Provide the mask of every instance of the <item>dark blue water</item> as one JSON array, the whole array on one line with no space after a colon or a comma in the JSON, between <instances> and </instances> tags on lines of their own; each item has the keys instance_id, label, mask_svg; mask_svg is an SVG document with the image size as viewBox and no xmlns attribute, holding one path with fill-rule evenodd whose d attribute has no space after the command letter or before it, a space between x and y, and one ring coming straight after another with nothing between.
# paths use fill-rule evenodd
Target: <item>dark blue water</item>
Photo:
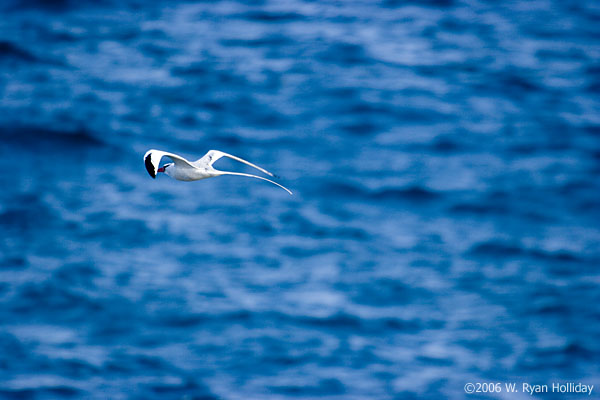
<instances>
[{"instance_id":1,"label":"dark blue water","mask_svg":"<svg viewBox=\"0 0 600 400\"><path fill-rule=\"evenodd\" d=\"M351 399L463 398L467 382L584 382L600 386L600 7L597 1L307 1L200 2L186 1L123 2L15 1L0 6L0 398L175 399ZM283 177L278 181L294 190L294 197L266 182L230 176L189 183L148 176L141 156L152 147L196 158L213 148L243 157ZM470 396L469 398L531 398L527 393ZM215 167L249 171L224 158ZM549 393L537 397L547 399L570 397Z\"/></svg>"}]
</instances>

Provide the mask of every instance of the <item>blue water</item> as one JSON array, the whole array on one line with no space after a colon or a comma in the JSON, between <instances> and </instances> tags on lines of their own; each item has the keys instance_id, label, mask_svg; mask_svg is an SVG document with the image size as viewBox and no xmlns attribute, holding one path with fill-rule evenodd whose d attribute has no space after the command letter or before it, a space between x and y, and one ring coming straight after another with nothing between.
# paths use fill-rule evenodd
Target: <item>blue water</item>
<instances>
[{"instance_id":1,"label":"blue water","mask_svg":"<svg viewBox=\"0 0 600 400\"><path fill-rule=\"evenodd\" d=\"M80 399L349 399L532 398L527 394L466 395L463 388L467 382L583 382L600 386L600 6L597 1L323 1L104 1L100 2L11 0L0 5L0 399ZM294 195L262 181L230 176L189 183L148 176L141 156L152 147L197 159L211 148L238 155L276 173ZM215 163L216 168L251 172L225 158ZM549 393L536 397L551 400L570 396Z\"/></svg>"}]
</instances>

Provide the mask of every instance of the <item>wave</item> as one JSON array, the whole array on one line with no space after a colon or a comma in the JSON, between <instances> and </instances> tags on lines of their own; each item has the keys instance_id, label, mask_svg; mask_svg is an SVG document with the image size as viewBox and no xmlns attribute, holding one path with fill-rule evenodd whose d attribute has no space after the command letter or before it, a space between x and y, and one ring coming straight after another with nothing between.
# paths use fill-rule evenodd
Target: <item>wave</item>
<instances>
[{"instance_id":1,"label":"wave","mask_svg":"<svg viewBox=\"0 0 600 400\"><path fill-rule=\"evenodd\" d=\"M71 130L57 130L45 128L33 125L29 126L23 125L5 126L0 127L0 136L5 143L15 144L35 148L51 148L94 147L103 146L106 144L98 139L91 131L84 127Z\"/></svg>"},{"instance_id":2,"label":"wave","mask_svg":"<svg viewBox=\"0 0 600 400\"><path fill-rule=\"evenodd\" d=\"M363 46L351 43L335 43L330 45L325 49L315 55L316 59L322 62L336 64L344 66L361 65L369 65L374 63L375 61L365 50Z\"/></svg>"},{"instance_id":3,"label":"wave","mask_svg":"<svg viewBox=\"0 0 600 400\"><path fill-rule=\"evenodd\" d=\"M456 4L456 0L421 0L417 1L413 0L408 1L404 0L384 0L382 6L392 8L400 7L404 7L412 5L416 5L422 7L433 7L450 8Z\"/></svg>"},{"instance_id":4,"label":"wave","mask_svg":"<svg viewBox=\"0 0 600 400\"><path fill-rule=\"evenodd\" d=\"M372 190L353 184L336 182L322 186L322 190L327 193L350 198L383 201L428 201L440 198L442 194L425 188L419 185L411 185L406 187L394 188L388 188Z\"/></svg>"},{"instance_id":5,"label":"wave","mask_svg":"<svg viewBox=\"0 0 600 400\"><path fill-rule=\"evenodd\" d=\"M56 225L60 219L52 209L35 194L17 195L9 203L4 205L4 209L0 214L0 225L5 230L9 230L12 232L24 232L38 228L40 221L44 221L44 226L48 227L52 227Z\"/></svg>"},{"instance_id":6,"label":"wave","mask_svg":"<svg viewBox=\"0 0 600 400\"><path fill-rule=\"evenodd\" d=\"M561 250L553 252L532 248L527 248L515 242L499 240L492 240L475 244L470 248L469 253L474 256L481 256L499 258L530 257L530 258L547 261L568 262L574 262L579 263L584 262L584 258L566 250Z\"/></svg>"},{"instance_id":7,"label":"wave","mask_svg":"<svg viewBox=\"0 0 600 400\"><path fill-rule=\"evenodd\" d=\"M504 203L500 202L488 202L484 200L478 202L469 202L459 203L449 208L450 212L461 214L470 214L483 215L487 214L496 215L506 215L510 213L510 207Z\"/></svg>"},{"instance_id":8,"label":"wave","mask_svg":"<svg viewBox=\"0 0 600 400\"><path fill-rule=\"evenodd\" d=\"M75 387L63 385L57 385L59 386L47 387L41 387L17 389L0 389L0 394L3 399L19 399L42 398L63 398L86 397L85 392Z\"/></svg>"},{"instance_id":9,"label":"wave","mask_svg":"<svg viewBox=\"0 0 600 400\"><path fill-rule=\"evenodd\" d=\"M36 62L40 60L38 58L28 51L22 48L11 42L7 41L0 41L0 60L7 59L12 59L21 61L32 62Z\"/></svg>"},{"instance_id":10,"label":"wave","mask_svg":"<svg viewBox=\"0 0 600 400\"><path fill-rule=\"evenodd\" d=\"M340 380L333 378L325 378L317 381L304 384L292 385L294 384L279 385L271 383L268 388L274 393L290 396L312 396L316 397L333 396L342 396L347 393L344 385Z\"/></svg>"},{"instance_id":11,"label":"wave","mask_svg":"<svg viewBox=\"0 0 600 400\"><path fill-rule=\"evenodd\" d=\"M270 48L275 47L288 45L292 45L294 43L291 38L283 35L277 34L271 34L262 37L256 38L231 38L223 39L219 42L223 45L229 47L240 47L249 48L255 47L257 48L262 47L266 47Z\"/></svg>"},{"instance_id":12,"label":"wave","mask_svg":"<svg viewBox=\"0 0 600 400\"><path fill-rule=\"evenodd\" d=\"M76 321L85 319L95 312L99 311L101 307L97 300L94 300L87 295L71 288L64 287L54 280L40 283L29 283L22 286L10 302L10 307L13 313L23 316L29 315L42 316L52 322L61 321Z\"/></svg>"},{"instance_id":13,"label":"wave","mask_svg":"<svg viewBox=\"0 0 600 400\"><path fill-rule=\"evenodd\" d=\"M237 15L232 15L232 17L237 17L241 19L245 20L268 23L286 23L298 21L305 19L304 15L294 12L278 12L262 10L254 10L248 12Z\"/></svg>"},{"instance_id":14,"label":"wave","mask_svg":"<svg viewBox=\"0 0 600 400\"><path fill-rule=\"evenodd\" d=\"M4 7L4 8L9 10L30 9L43 9L56 12L63 11L67 11L71 9L79 8L87 6L105 6L117 4L121 4L122 2L119 3L114 0L38 0L4 0L0 8ZM135 4L131 0L126 0L129 4Z\"/></svg>"}]
</instances>

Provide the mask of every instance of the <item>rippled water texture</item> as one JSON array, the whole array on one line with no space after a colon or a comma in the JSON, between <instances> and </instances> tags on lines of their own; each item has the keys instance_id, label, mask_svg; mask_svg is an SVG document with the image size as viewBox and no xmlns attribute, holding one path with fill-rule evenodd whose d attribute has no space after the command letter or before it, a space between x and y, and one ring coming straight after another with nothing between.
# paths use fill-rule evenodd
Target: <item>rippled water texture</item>
<instances>
[{"instance_id":1,"label":"rippled water texture","mask_svg":"<svg viewBox=\"0 0 600 400\"><path fill-rule=\"evenodd\" d=\"M546 385L557 380L600 384L600 7L598 1L307 1L199 2L187 1L10 1L0 6L0 231L0 398L272 399L324 397L334 399L463 398L466 382L524 382ZM165 149L196 160L211 148L233 153L278 174L294 195L261 181L230 176L189 183L148 176L141 158L148 148ZM219 160L216 168L248 171L231 160ZM543 399L565 398L549 392Z\"/></svg>"}]
</instances>

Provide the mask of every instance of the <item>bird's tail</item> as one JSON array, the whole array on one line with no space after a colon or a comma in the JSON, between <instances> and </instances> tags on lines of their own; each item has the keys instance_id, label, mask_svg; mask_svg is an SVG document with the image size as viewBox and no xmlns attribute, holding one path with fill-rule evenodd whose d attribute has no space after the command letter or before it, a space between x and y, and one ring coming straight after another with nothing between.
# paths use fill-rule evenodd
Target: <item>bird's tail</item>
<instances>
[{"instance_id":1,"label":"bird's tail","mask_svg":"<svg viewBox=\"0 0 600 400\"><path fill-rule=\"evenodd\" d=\"M278 186L286 191L292 196L292 192L288 189L282 185L269 179L255 175L244 173L221 171L215 170L215 172L219 175L236 175L241 176L250 177L263 180L271 183Z\"/></svg>"}]
</instances>

